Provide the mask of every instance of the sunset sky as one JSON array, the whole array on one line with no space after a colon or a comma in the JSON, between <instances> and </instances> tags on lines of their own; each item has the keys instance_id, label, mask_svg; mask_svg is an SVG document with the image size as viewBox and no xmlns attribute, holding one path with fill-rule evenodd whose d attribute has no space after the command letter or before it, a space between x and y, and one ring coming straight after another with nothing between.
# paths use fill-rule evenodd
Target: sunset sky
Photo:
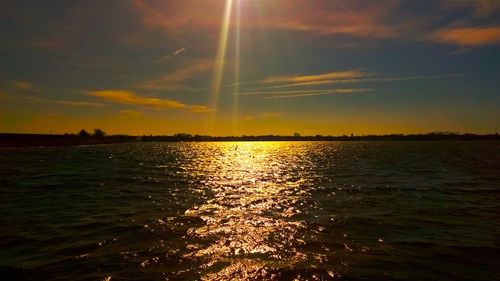
<instances>
[{"instance_id":1,"label":"sunset sky","mask_svg":"<svg viewBox=\"0 0 500 281\"><path fill-rule=\"evenodd\" d=\"M437 131L491 133L500 132L500 0L356 0L352 1L326 0L56 0L2 0L0 7L0 132L43 133L75 133L81 129L100 128L111 134L167 134L180 133L221 135L278 134L287 135L295 133L333 135L352 134L421 133Z\"/></svg>"}]
</instances>

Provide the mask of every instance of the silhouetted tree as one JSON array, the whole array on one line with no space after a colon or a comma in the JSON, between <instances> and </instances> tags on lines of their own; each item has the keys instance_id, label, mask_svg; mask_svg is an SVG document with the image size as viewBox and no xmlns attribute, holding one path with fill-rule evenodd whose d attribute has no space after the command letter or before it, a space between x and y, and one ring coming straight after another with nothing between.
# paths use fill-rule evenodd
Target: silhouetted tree
<instances>
[{"instance_id":1,"label":"silhouetted tree","mask_svg":"<svg viewBox=\"0 0 500 281\"><path fill-rule=\"evenodd\" d=\"M89 137L90 135L86 130L82 129L78 134L79 137Z\"/></svg>"},{"instance_id":2,"label":"silhouetted tree","mask_svg":"<svg viewBox=\"0 0 500 281\"><path fill-rule=\"evenodd\" d=\"M190 134L184 133L178 133L174 135L175 138L182 139L191 139L194 137Z\"/></svg>"},{"instance_id":3,"label":"silhouetted tree","mask_svg":"<svg viewBox=\"0 0 500 281\"><path fill-rule=\"evenodd\" d=\"M97 137L101 138L105 136L106 134L103 130L96 128L98 129L94 129L94 136Z\"/></svg>"}]
</instances>

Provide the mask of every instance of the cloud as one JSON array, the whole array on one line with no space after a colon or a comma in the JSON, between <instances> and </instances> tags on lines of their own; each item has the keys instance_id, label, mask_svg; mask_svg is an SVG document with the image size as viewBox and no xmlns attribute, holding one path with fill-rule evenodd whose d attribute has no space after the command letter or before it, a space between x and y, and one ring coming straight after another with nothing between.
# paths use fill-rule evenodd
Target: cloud
<instances>
[{"instance_id":1,"label":"cloud","mask_svg":"<svg viewBox=\"0 0 500 281\"><path fill-rule=\"evenodd\" d=\"M303 93L280 95L275 95L263 97L266 99L274 99L295 98L305 97L316 96L324 95L337 94L342 94L363 93L372 91L372 89L332 89L328 90L308 91L301 92ZM291 92L295 92L297 91L293 91ZM277 92L275 93L279 93L281 92Z\"/></svg>"},{"instance_id":2,"label":"cloud","mask_svg":"<svg viewBox=\"0 0 500 281\"><path fill-rule=\"evenodd\" d=\"M25 91L34 89L34 84L26 81L15 81L17 82L13 82L13 86L14 85L16 89Z\"/></svg>"},{"instance_id":3,"label":"cloud","mask_svg":"<svg viewBox=\"0 0 500 281\"><path fill-rule=\"evenodd\" d=\"M359 3L359 1L332 1L327 4L319 2L305 1L301 1L290 4L290 1L282 1L283 9L280 14L275 15L255 21L249 21L247 24L263 27L303 32L319 35L347 35L368 38L376 38L391 37L400 34L399 26L396 24L388 24L384 22L388 17L393 9L398 5L397 1L378 1L375 5L367 3Z\"/></svg>"},{"instance_id":4,"label":"cloud","mask_svg":"<svg viewBox=\"0 0 500 281\"><path fill-rule=\"evenodd\" d=\"M444 0L442 4L446 9L453 8L473 8L475 16L489 16L495 12L500 10L500 1L496 0Z\"/></svg>"},{"instance_id":5,"label":"cloud","mask_svg":"<svg viewBox=\"0 0 500 281\"><path fill-rule=\"evenodd\" d=\"M264 99L271 99L294 98L335 94L360 93L372 91L374 89L361 88L341 89L337 88L323 89L313 89L317 86L322 86L332 84L350 84L369 83L396 82L416 80L454 78L465 76L462 74L428 75L393 77L378 77L373 74L357 70L332 72L322 74L294 76L287 75L281 76L275 76L248 83L269 84L278 84L270 86L254 88L249 88L236 95L244 96L265 95ZM283 89L299 87L304 87L306 86L313 87L305 90L276 90Z\"/></svg>"},{"instance_id":6,"label":"cloud","mask_svg":"<svg viewBox=\"0 0 500 281\"><path fill-rule=\"evenodd\" d=\"M36 102L49 103L67 106L84 107L104 107L104 105L99 103L89 102L76 101L60 100L54 100L37 97L29 96L27 97L23 97L23 99L34 101Z\"/></svg>"},{"instance_id":7,"label":"cloud","mask_svg":"<svg viewBox=\"0 0 500 281\"><path fill-rule=\"evenodd\" d=\"M161 109L169 109L185 111L192 112L207 112L212 111L207 106L199 105L190 105L174 100L140 96L131 91L121 90L103 90L99 91L91 91L87 93L90 95L106 101L114 103L123 104L143 106Z\"/></svg>"},{"instance_id":8,"label":"cloud","mask_svg":"<svg viewBox=\"0 0 500 281\"><path fill-rule=\"evenodd\" d=\"M362 37L375 38L393 36L399 33L398 28L395 24L389 24L385 22L394 9L399 5L399 1L378 1L374 2L333 0L327 1L317 1L301 0L297 1L281 0L271 1L241 1L242 8L246 13L242 13L241 28L256 28L279 29L310 33L321 35L350 35ZM189 33L199 31L209 31L213 32L219 29L224 8L224 1L206 1L194 0L172 1L155 1L135 0L134 3L137 9L143 16L144 25L154 28L161 28L170 35L178 39Z\"/></svg>"},{"instance_id":9,"label":"cloud","mask_svg":"<svg viewBox=\"0 0 500 281\"><path fill-rule=\"evenodd\" d=\"M330 14L324 15L323 20L320 20L312 18L302 18L285 21L278 21L270 20L261 26L265 27L317 34L318 35L350 35L360 37L376 38L379 37L387 37L394 36L400 32L395 27L387 26L366 19L362 17L364 15L358 15L357 21L355 15L351 18L347 18L344 16L338 18L335 12Z\"/></svg>"},{"instance_id":10,"label":"cloud","mask_svg":"<svg viewBox=\"0 0 500 281\"><path fill-rule=\"evenodd\" d=\"M327 92L328 92L335 89L329 89L325 90L300 90L280 91L256 91L244 92L237 94L240 95L264 95L283 94L291 94L302 93L300 94L307 93Z\"/></svg>"},{"instance_id":11,"label":"cloud","mask_svg":"<svg viewBox=\"0 0 500 281\"><path fill-rule=\"evenodd\" d=\"M177 56L187 50L188 49L184 47L176 50L172 53L158 59L152 62L155 63L159 63L169 59L175 56Z\"/></svg>"},{"instance_id":12,"label":"cloud","mask_svg":"<svg viewBox=\"0 0 500 281\"><path fill-rule=\"evenodd\" d=\"M104 107L104 105L99 103L89 102L74 101L58 100L51 100L50 102L57 104L70 106L93 107Z\"/></svg>"},{"instance_id":13,"label":"cloud","mask_svg":"<svg viewBox=\"0 0 500 281\"><path fill-rule=\"evenodd\" d=\"M438 31L431 35L431 40L435 42L447 44L457 45L463 47L471 47L491 45L498 44L500 43L500 26L496 26L494 27L456 27L444 29Z\"/></svg>"},{"instance_id":14,"label":"cloud","mask_svg":"<svg viewBox=\"0 0 500 281\"><path fill-rule=\"evenodd\" d=\"M356 70L349 71L331 72L322 74L314 75L292 76L280 76L270 77L260 81L262 83L304 83L324 81L337 80L350 79L361 78L369 76L369 74Z\"/></svg>"},{"instance_id":15,"label":"cloud","mask_svg":"<svg viewBox=\"0 0 500 281\"><path fill-rule=\"evenodd\" d=\"M245 92L240 93L240 95L253 95L265 93L272 93L266 90L271 90L291 88L309 86L321 86L335 84L345 84L368 83L395 82L401 81L420 80L430 79L453 78L464 77L465 75L457 73L453 74L435 75L402 76L404 77L377 77L372 74L368 74L364 77L348 79L324 80L313 81L315 80L313 78L311 82L293 83L281 84L269 86L252 88L247 88ZM270 78L266 78L266 79L255 82L241 83L244 84L249 84L260 83ZM321 91L319 90L306 90L305 92L312 91L310 92ZM289 93L294 91L282 91L285 93ZM305 93L303 91L297 90L297 92ZM286 77L285 75L280 77ZM327 89L322 91L328 91Z\"/></svg>"},{"instance_id":16,"label":"cloud","mask_svg":"<svg viewBox=\"0 0 500 281\"><path fill-rule=\"evenodd\" d=\"M295 87L302 86L315 86L340 83L345 83L358 82L368 78L373 75L359 70L350 70L348 71L341 71L325 73L321 74L305 75L292 75L276 76L270 77L257 81L257 83L262 84L278 84L270 86L253 88L247 90L257 90L255 91L263 90L285 88Z\"/></svg>"},{"instance_id":17,"label":"cloud","mask_svg":"<svg viewBox=\"0 0 500 281\"><path fill-rule=\"evenodd\" d=\"M182 48L177 50L171 55L176 56L185 51L186 49L187 48Z\"/></svg>"},{"instance_id":18,"label":"cloud","mask_svg":"<svg viewBox=\"0 0 500 281\"><path fill-rule=\"evenodd\" d=\"M224 1L189 0L177 1L160 1L132 0L136 10L142 18L143 24L147 29L160 30L168 37L169 41L190 46L185 38L190 34L202 32L208 36L219 28L221 18L224 7Z\"/></svg>"},{"instance_id":19,"label":"cloud","mask_svg":"<svg viewBox=\"0 0 500 281\"><path fill-rule=\"evenodd\" d=\"M213 60L206 60L200 60L193 63L185 68L173 71L166 74L158 78L153 79L135 84L134 86L141 89L152 90L193 90L193 89L181 84L181 82L191 79L200 74L205 73L210 70L213 66Z\"/></svg>"},{"instance_id":20,"label":"cloud","mask_svg":"<svg viewBox=\"0 0 500 281\"><path fill-rule=\"evenodd\" d=\"M294 96L294 95L305 96L309 95L312 96L325 94L340 93L347 93L360 92L371 91L371 89L339 89L338 88L334 89L310 90L302 90L280 91L263 91L247 92L243 92L238 95L267 95L273 97L278 97L275 95L279 95ZM281 97L283 96L278 96Z\"/></svg>"}]
</instances>

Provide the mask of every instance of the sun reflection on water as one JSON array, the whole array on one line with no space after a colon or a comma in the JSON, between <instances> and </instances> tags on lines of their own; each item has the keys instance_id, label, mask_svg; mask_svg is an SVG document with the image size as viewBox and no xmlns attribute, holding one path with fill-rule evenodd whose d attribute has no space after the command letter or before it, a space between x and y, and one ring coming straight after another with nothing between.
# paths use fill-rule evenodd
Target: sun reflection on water
<instances>
[{"instance_id":1,"label":"sun reflection on water","mask_svg":"<svg viewBox=\"0 0 500 281\"><path fill-rule=\"evenodd\" d=\"M272 279L277 276L266 267L277 268L291 266L304 260L306 255L296 248L304 242L300 229L305 227L304 222L295 217L301 213L301 206L308 195L310 187L308 183L309 179L306 175L311 163L305 151L296 151L302 148L287 143L223 143L219 145L221 151L209 159L194 163L187 170L205 170L207 176L201 183L214 194L211 199L186 211L186 215L202 218L204 226L190 229L187 235L209 242L190 246L193 250L185 255L186 258L203 259L206 268L217 267L222 269L215 271L211 271L202 278L206 280L261 278Z\"/></svg>"}]
</instances>

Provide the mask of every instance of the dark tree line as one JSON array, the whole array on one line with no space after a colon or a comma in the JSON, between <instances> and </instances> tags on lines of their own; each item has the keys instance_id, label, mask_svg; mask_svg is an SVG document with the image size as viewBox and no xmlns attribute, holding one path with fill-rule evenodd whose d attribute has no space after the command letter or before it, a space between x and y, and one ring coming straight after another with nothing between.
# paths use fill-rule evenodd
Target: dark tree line
<instances>
[{"instance_id":1,"label":"dark tree line","mask_svg":"<svg viewBox=\"0 0 500 281\"><path fill-rule=\"evenodd\" d=\"M106 133L102 130L98 128L94 129L94 134L92 135L93 137L102 138L106 136ZM78 134L79 137L90 137L91 135L86 130L82 129Z\"/></svg>"}]
</instances>

